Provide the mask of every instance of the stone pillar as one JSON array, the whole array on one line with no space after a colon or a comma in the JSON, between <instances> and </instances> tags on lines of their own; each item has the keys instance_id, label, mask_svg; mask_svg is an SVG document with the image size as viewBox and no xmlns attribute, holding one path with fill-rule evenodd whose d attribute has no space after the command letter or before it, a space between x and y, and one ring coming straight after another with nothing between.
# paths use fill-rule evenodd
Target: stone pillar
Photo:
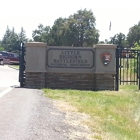
<instances>
[{"instance_id":1,"label":"stone pillar","mask_svg":"<svg viewBox=\"0 0 140 140\"><path fill-rule=\"evenodd\" d=\"M25 68L26 75L25 86L28 87L33 87L38 88L45 87L45 81L46 65L46 51L47 45L46 43L36 42L28 42L30 43L25 43L26 50L26 54L25 58L26 62L26 70Z\"/></svg>"},{"instance_id":2,"label":"stone pillar","mask_svg":"<svg viewBox=\"0 0 140 140\"><path fill-rule=\"evenodd\" d=\"M118 46L111 44L98 44L94 46L95 50L95 84L96 90L105 90L109 89L110 90L114 90L115 88L115 82L116 66L116 47Z\"/></svg>"}]
</instances>

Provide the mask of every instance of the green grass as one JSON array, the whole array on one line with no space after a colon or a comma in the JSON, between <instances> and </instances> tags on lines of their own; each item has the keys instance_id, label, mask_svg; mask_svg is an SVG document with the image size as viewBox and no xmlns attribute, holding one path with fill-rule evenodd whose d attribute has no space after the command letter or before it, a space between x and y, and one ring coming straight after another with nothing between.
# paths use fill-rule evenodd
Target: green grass
<instances>
[{"instance_id":1,"label":"green grass","mask_svg":"<svg viewBox=\"0 0 140 140\"><path fill-rule=\"evenodd\" d=\"M138 91L137 90L137 86L132 85L130 86L124 85L126 86L120 86L120 91L100 91L96 92L92 91L68 90L58 90L44 89L44 93L47 97L52 98L58 100L62 100L68 102L72 105L77 107L79 112L82 112L90 115L92 119L86 122L88 126L92 129L92 131L96 133L97 134L93 137L99 140L140 140L140 92Z\"/></svg>"},{"instance_id":2,"label":"green grass","mask_svg":"<svg viewBox=\"0 0 140 140\"><path fill-rule=\"evenodd\" d=\"M11 65L9 66L17 69L19 69L19 65Z\"/></svg>"}]
</instances>

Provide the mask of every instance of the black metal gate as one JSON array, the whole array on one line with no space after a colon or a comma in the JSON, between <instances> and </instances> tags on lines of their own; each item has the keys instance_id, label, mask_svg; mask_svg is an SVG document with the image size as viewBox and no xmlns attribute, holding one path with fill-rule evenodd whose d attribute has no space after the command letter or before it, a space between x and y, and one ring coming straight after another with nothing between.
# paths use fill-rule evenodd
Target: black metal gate
<instances>
[{"instance_id":1,"label":"black metal gate","mask_svg":"<svg viewBox=\"0 0 140 140\"><path fill-rule=\"evenodd\" d=\"M19 72L19 77L20 87L24 87L25 85L25 77L26 79L25 72L25 47L23 42L21 42L20 47L20 59Z\"/></svg>"},{"instance_id":2,"label":"black metal gate","mask_svg":"<svg viewBox=\"0 0 140 140\"><path fill-rule=\"evenodd\" d=\"M140 51L139 50L125 49L121 49L117 48L116 53L116 73L117 71L116 80L116 90L118 90L118 86L121 85L133 85L131 84L138 85L139 83L139 75L140 71L139 73L140 68L139 70L140 59L139 55Z\"/></svg>"}]
</instances>

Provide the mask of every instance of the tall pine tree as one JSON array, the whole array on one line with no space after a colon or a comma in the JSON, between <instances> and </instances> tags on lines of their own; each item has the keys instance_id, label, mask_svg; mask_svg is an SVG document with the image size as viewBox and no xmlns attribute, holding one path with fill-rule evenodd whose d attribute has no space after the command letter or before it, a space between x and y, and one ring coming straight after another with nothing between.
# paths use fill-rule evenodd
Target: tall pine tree
<instances>
[{"instance_id":1,"label":"tall pine tree","mask_svg":"<svg viewBox=\"0 0 140 140\"><path fill-rule=\"evenodd\" d=\"M21 27L21 30L19 34L18 33L18 37L19 41L27 42L28 38L27 40L25 29L24 31L23 27Z\"/></svg>"}]
</instances>

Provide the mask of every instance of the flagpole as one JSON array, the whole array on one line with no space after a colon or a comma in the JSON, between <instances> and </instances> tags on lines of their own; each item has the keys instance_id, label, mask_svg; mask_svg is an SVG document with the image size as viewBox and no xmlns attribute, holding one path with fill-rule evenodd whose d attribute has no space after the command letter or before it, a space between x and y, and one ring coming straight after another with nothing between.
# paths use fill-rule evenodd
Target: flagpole
<instances>
[{"instance_id":1,"label":"flagpole","mask_svg":"<svg viewBox=\"0 0 140 140\"><path fill-rule=\"evenodd\" d=\"M112 24L110 19L109 30L109 41L111 37L111 30Z\"/></svg>"}]
</instances>

